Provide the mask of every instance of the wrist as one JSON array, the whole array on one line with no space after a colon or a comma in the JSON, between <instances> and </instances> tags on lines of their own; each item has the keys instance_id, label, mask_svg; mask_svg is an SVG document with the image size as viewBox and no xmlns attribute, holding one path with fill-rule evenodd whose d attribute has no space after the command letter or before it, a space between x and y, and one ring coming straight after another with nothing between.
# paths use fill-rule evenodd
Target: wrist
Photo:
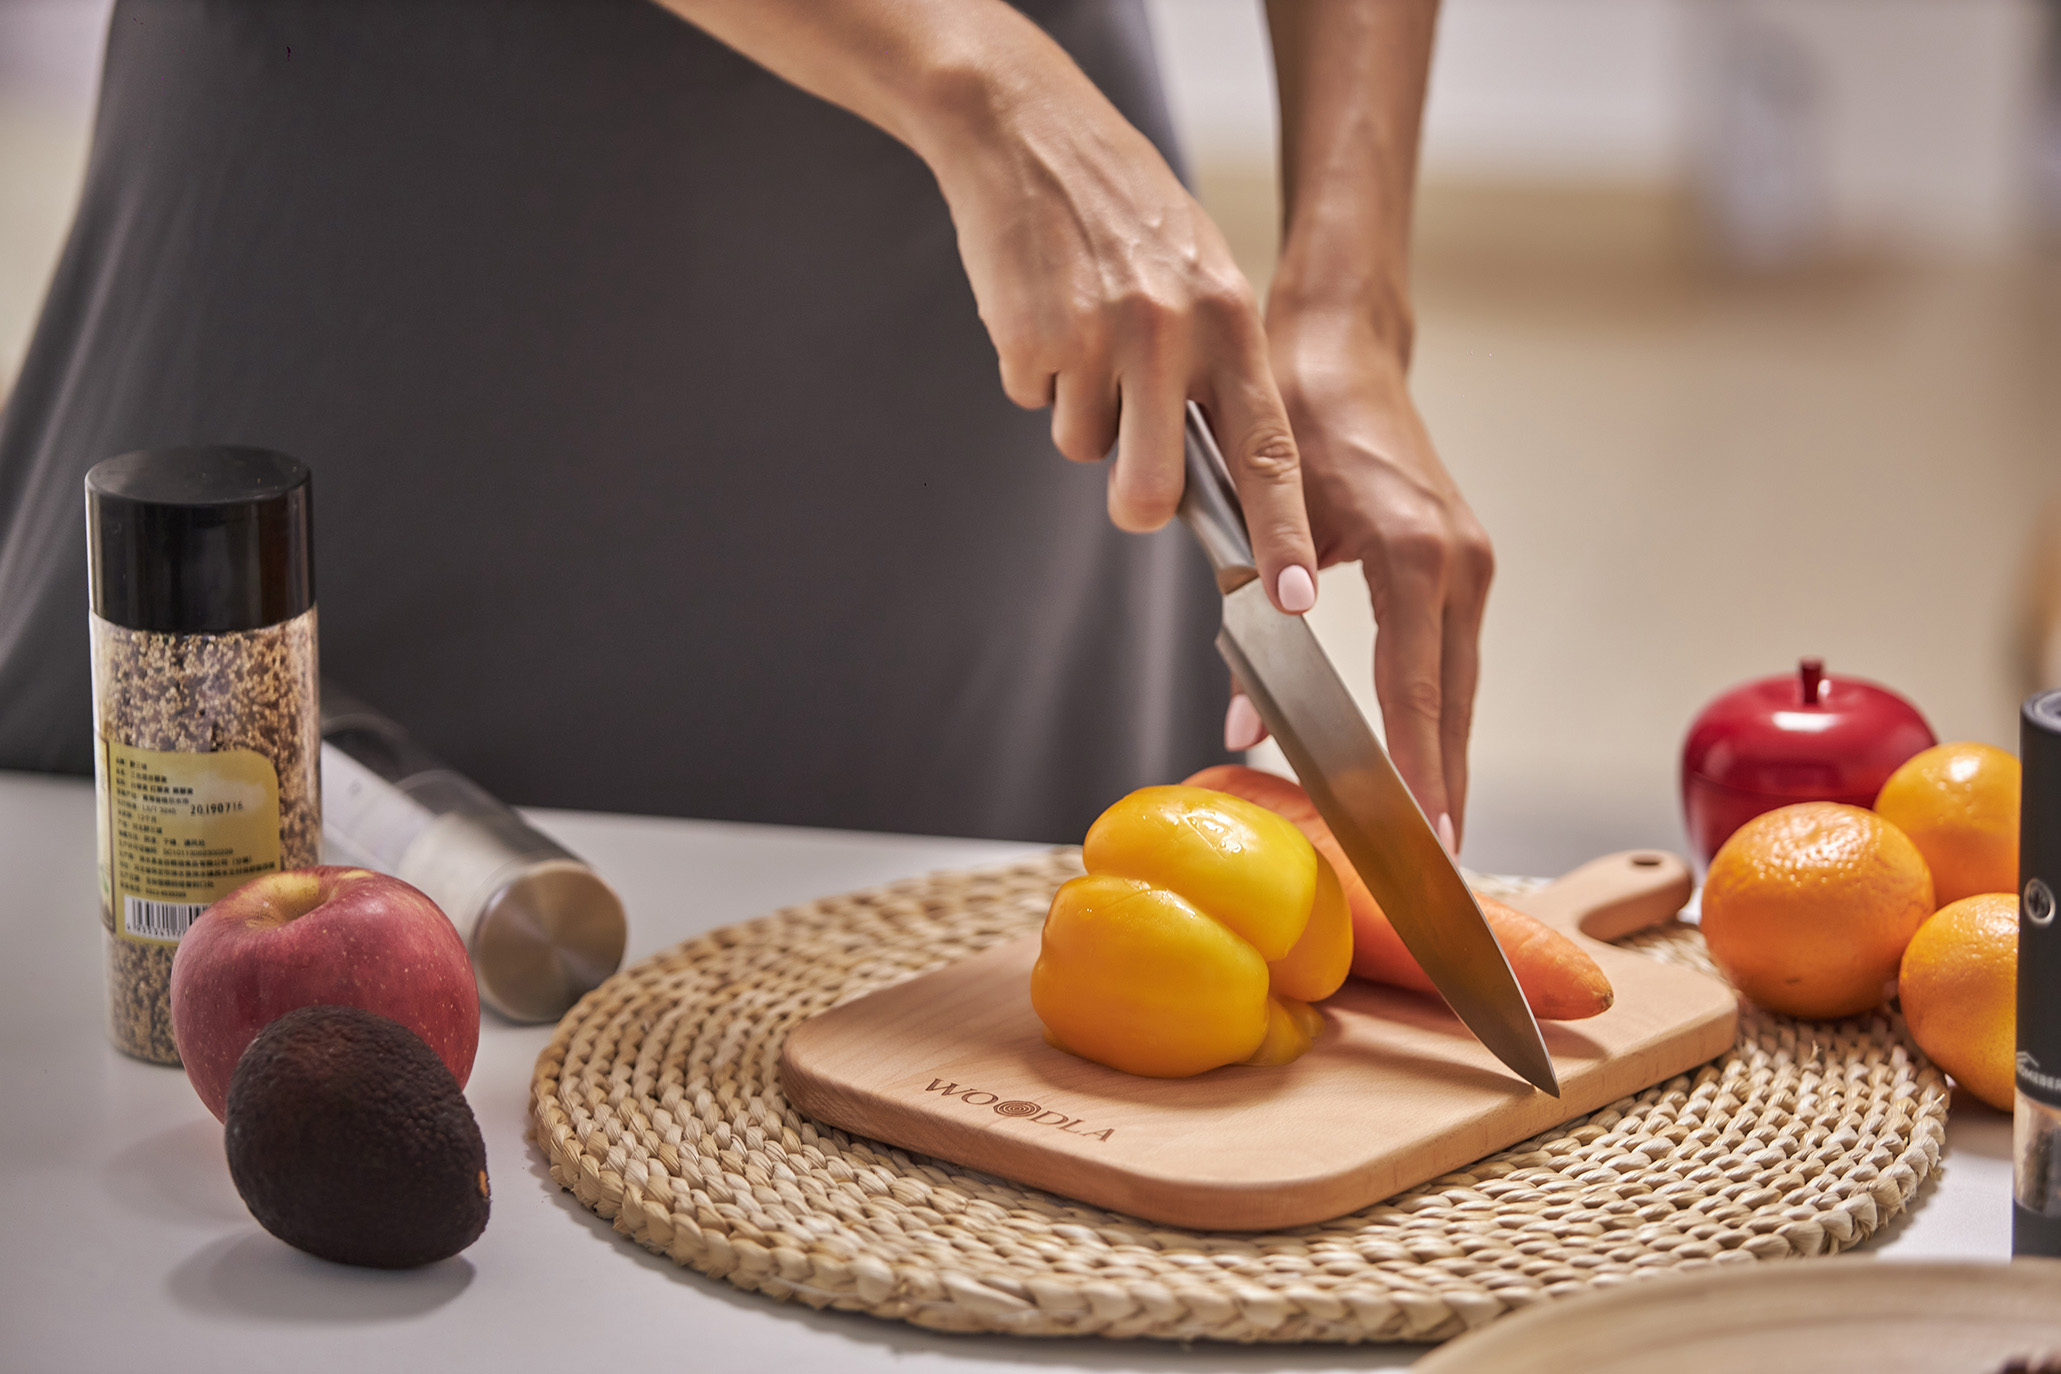
<instances>
[{"instance_id":1,"label":"wrist","mask_svg":"<svg viewBox=\"0 0 2061 1374\"><path fill-rule=\"evenodd\" d=\"M1060 118L1085 94L1092 99L1097 93L1058 46L1013 9L1008 19L962 36L948 31L935 34L913 65L904 89L897 93L895 133L930 167L950 201L972 187L992 182L1016 158L1007 152L1035 140L1039 121Z\"/></svg>"},{"instance_id":2,"label":"wrist","mask_svg":"<svg viewBox=\"0 0 2061 1374\"><path fill-rule=\"evenodd\" d=\"M1311 346L1365 358L1369 352L1392 359L1400 370L1407 370L1413 348L1415 321L1406 286L1394 277L1361 264L1338 266L1330 270L1314 269L1285 255L1270 284L1266 313L1269 335L1278 350Z\"/></svg>"},{"instance_id":3,"label":"wrist","mask_svg":"<svg viewBox=\"0 0 2061 1374\"><path fill-rule=\"evenodd\" d=\"M923 54L896 100L896 132L941 179L979 156L978 151L1011 126L1021 94L1011 88L1021 84L995 63L951 44L940 44Z\"/></svg>"}]
</instances>

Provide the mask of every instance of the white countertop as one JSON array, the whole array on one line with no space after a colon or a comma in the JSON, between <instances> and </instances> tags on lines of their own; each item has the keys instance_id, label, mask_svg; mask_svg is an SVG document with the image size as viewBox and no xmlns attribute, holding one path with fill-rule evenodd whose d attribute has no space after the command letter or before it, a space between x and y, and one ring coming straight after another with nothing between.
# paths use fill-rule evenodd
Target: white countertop
<instances>
[{"instance_id":1,"label":"white countertop","mask_svg":"<svg viewBox=\"0 0 2061 1374\"><path fill-rule=\"evenodd\" d=\"M273 1239L252 1222L226 1174L220 1129L177 1071L131 1061L107 1046L94 890L91 785L82 781L0 773L0 900L6 941L0 983L0 1365L14 1374L250 1370L328 1371L646 1369L885 1371L936 1374L1011 1366L1113 1370L1344 1370L1410 1363L1421 1347L1229 1347L937 1335L899 1323L784 1305L678 1268L623 1240L554 1185L523 1135L530 1067L551 1031L486 1019L468 1093L488 1142L494 1211L485 1236L456 1259L408 1273L357 1270L309 1258ZM608 875L628 902L630 961L701 931L804 900L944 867L967 867L1036 852L1026 845L547 811L533 818ZM1874 1246L1896 1260L2009 1256L2009 1117L1957 1098L1941 1168Z\"/></svg>"}]
</instances>

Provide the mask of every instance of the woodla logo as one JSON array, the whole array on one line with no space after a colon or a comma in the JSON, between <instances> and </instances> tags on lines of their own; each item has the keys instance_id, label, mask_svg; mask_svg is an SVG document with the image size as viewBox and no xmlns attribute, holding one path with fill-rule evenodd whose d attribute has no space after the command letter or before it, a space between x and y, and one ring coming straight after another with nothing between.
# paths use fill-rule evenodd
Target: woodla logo
<instances>
[{"instance_id":1,"label":"woodla logo","mask_svg":"<svg viewBox=\"0 0 2061 1374\"><path fill-rule=\"evenodd\" d=\"M1024 1099L1004 1099L998 1094L933 1077L924 1091L961 1102L971 1107L988 1108L1001 1117L1020 1120L1030 1125L1053 1127L1065 1133L1107 1142L1113 1135L1115 1128L1086 1129L1086 1120Z\"/></svg>"}]
</instances>

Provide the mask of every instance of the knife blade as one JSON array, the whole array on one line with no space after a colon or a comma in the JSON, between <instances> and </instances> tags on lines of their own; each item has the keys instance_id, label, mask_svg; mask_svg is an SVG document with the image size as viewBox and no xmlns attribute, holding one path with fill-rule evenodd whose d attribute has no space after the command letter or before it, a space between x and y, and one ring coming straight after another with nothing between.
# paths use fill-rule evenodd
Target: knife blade
<instances>
[{"instance_id":1,"label":"knife blade","mask_svg":"<svg viewBox=\"0 0 2061 1374\"><path fill-rule=\"evenodd\" d=\"M1186 430L1186 487L1178 511L1212 563L1225 602L1217 647L1276 739L1341 848L1409 950L1458 1017L1498 1059L1537 1088L1559 1097L1557 1075L1529 1006L1476 900L1305 621L1274 609L1260 582L1240 506L1220 452L1198 406L1189 403Z\"/></svg>"}]
</instances>

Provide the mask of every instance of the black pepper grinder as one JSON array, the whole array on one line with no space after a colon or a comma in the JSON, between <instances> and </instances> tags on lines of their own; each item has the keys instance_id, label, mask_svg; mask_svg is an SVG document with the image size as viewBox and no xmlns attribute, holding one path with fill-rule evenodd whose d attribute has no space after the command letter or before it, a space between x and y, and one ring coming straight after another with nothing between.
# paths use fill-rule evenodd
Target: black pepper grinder
<instances>
[{"instance_id":1,"label":"black pepper grinder","mask_svg":"<svg viewBox=\"0 0 2061 1374\"><path fill-rule=\"evenodd\" d=\"M2014 1173L2013 1254L2061 1256L2061 928L2056 925L2057 894L2061 894L2061 689L2034 695L2024 705L2021 720L2022 776Z\"/></svg>"}]
</instances>

